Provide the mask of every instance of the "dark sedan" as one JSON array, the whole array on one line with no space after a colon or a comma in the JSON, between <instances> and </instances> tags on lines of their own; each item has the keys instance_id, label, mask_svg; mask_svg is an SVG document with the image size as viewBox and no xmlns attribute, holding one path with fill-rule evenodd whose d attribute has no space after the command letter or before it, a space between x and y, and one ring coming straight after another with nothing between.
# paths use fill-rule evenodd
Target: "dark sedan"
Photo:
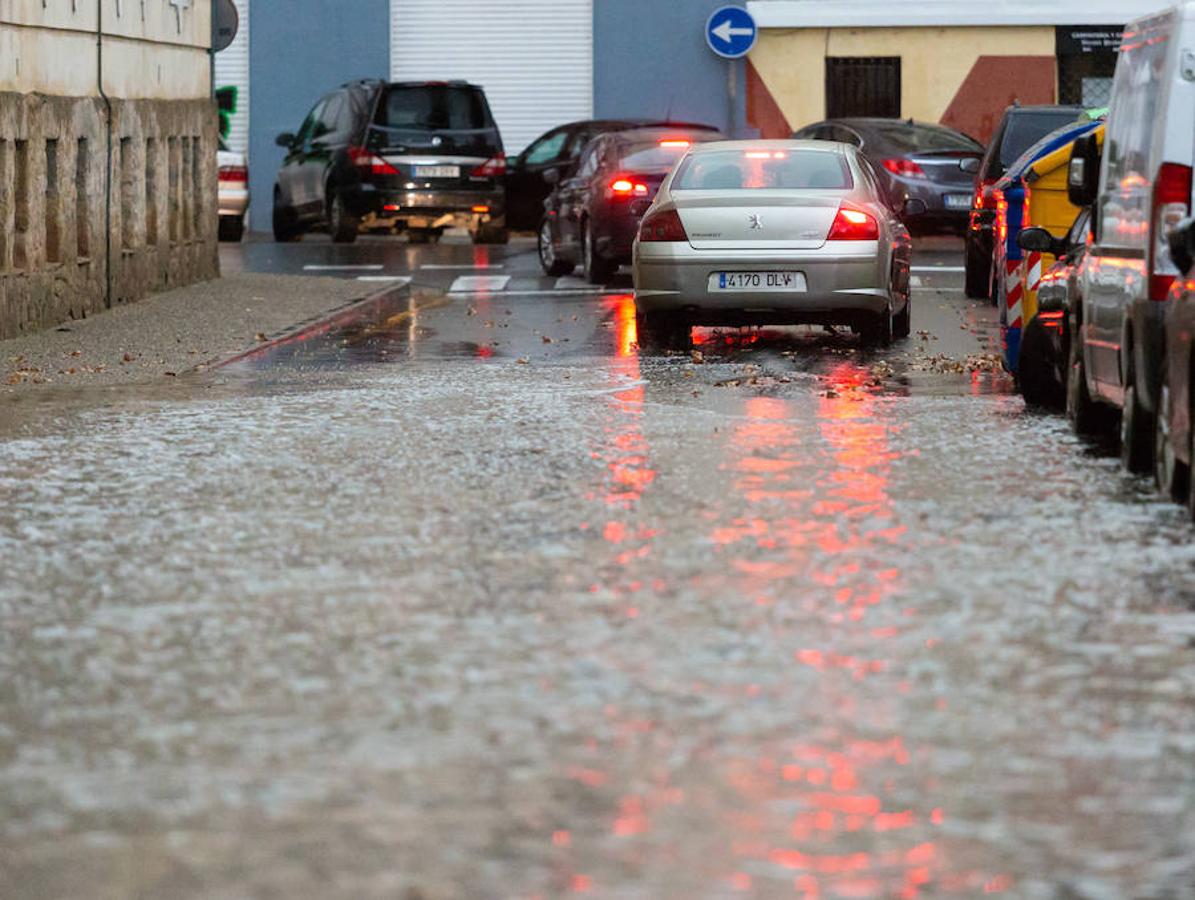
<instances>
[{"instance_id":1,"label":"dark sedan","mask_svg":"<svg viewBox=\"0 0 1195 900\"><path fill-rule=\"evenodd\" d=\"M559 179L569 179L574 173L583 150L590 141L601 135L625 130L658 127L717 133L717 129L707 125L650 120L626 119L574 121L550 130L533 142L508 164L506 183L507 191L507 221L510 228L517 230L536 230L544 215L544 202L554 187L545 177L547 172L554 171Z\"/></svg>"},{"instance_id":2,"label":"dark sedan","mask_svg":"<svg viewBox=\"0 0 1195 900\"><path fill-rule=\"evenodd\" d=\"M893 208L900 210L907 199L918 199L924 202L926 211L910 219L908 224L923 230L946 229L964 232L970 208L975 174L984 152L984 147L968 136L945 126L908 120L877 118L843 118L806 126L792 136L796 139L838 141L856 146L884 180L884 187Z\"/></svg>"},{"instance_id":3,"label":"dark sedan","mask_svg":"<svg viewBox=\"0 0 1195 900\"><path fill-rule=\"evenodd\" d=\"M720 134L707 128L640 128L598 136L584 148L576 174L559 182L547 199L539 236L539 255L544 272L554 276L568 274L580 263L591 283L602 283L631 260L632 246L642 217L668 173L694 143L720 140Z\"/></svg>"}]
</instances>

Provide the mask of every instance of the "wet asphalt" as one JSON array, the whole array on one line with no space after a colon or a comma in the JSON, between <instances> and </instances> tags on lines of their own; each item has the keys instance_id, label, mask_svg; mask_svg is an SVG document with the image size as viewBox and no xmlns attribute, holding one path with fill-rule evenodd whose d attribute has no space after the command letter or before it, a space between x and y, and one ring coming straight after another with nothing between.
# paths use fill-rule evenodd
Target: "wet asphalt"
<instances>
[{"instance_id":1,"label":"wet asphalt","mask_svg":"<svg viewBox=\"0 0 1195 900\"><path fill-rule=\"evenodd\" d=\"M994 311L962 297L957 247L926 241L919 250L912 339L880 352L824 330L697 331L694 353L663 355L639 350L627 275L601 288L540 276L528 241L501 248L310 241L223 249L224 270L329 275L411 288L334 329L315 329L227 366L160 385L19 398L5 407L0 448L0 898L878 897L1195 898L1195 552L1185 515L1070 434L1062 419L1027 411L995 364Z\"/></svg>"}]
</instances>

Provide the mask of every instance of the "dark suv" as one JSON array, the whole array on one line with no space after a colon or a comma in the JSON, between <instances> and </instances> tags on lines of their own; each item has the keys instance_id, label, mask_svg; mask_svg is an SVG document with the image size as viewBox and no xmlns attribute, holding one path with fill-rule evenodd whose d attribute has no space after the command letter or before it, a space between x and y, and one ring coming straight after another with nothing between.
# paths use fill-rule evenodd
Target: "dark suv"
<instances>
[{"instance_id":1,"label":"dark suv","mask_svg":"<svg viewBox=\"0 0 1195 900\"><path fill-rule=\"evenodd\" d=\"M1085 108L1078 106L1013 106L1006 110L980 165L965 238L966 295L973 298L990 298L994 244L993 229L996 217L996 200L992 189L1008 168L1029 148L1046 135L1080 118Z\"/></svg>"},{"instance_id":2,"label":"dark suv","mask_svg":"<svg viewBox=\"0 0 1195 900\"><path fill-rule=\"evenodd\" d=\"M273 227L276 241L295 241L306 231L325 228L336 242L351 243L361 231L406 232L413 243L436 239L448 227L467 227L476 243L505 243L508 238L505 216L505 187L506 161L501 138L482 88L462 82L389 83L372 80L349 83L318 100L296 135L280 134L276 142L288 150L274 188Z\"/></svg>"}]
</instances>

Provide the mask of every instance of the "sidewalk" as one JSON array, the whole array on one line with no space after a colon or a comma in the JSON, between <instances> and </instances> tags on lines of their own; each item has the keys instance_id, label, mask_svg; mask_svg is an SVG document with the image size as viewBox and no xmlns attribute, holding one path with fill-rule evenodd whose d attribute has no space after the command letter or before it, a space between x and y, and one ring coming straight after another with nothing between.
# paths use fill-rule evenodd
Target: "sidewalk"
<instances>
[{"instance_id":1,"label":"sidewalk","mask_svg":"<svg viewBox=\"0 0 1195 900\"><path fill-rule=\"evenodd\" d=\"M62 387L131 383L173 376L218 362L285 334L366 297L371 291L358 282L333 278L253 274L234 275L156 295L142 301L103 312L97 316L6 341L0 341L0 395L35 390L44 385Z\"/></svg>"}]
</instances>

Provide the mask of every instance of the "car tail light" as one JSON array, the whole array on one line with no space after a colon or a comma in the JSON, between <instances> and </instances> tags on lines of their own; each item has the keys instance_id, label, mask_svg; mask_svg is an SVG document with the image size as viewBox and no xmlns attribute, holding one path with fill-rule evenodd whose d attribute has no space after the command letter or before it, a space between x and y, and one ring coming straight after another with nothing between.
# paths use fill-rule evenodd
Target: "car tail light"
<instances>
[{"instance_id":1,"label":"car tail light","mask_svg":"<svg viewBox=\"0 0 1195 900\"><path fill-rule=\"evenodd\" d=\"M664 139L659 142L659 147L667 149L689 149L692 145L692 141L685 139Z\"/></svg>"},{"instance_id":2,"label":"car tail light","mask_svg":"<svg viewBox=\"0 0 1195 900\"><path fill-rule=\"evenodd\" d=\"M1153 200L1153 233L1150 254L1150 299L1159 301L1166 299L1179 272L1169 256L1168 233L1189 215L1192 184L1192 168L1181 164L1165 163L1161 166L1154 185Z\"/></svg>"},{"instance_id":3,"label":"car tail light","mask_svg":"<svg viewBox=\"0 0 1195 900\"><path fill-rule=\"evenodd\" d=\"M879 230L877 220L869 214L863 211L844 206L839 209L828 236L827 241L874 241L879 239Z\"/></svg>"},{"instance_id":4,"label":"car tail light","mask_svg":"<svg viewBox=\"0 0 1195 900\"><path fill-rule=\"evenodd\" d=\"M609 186L610 193L617 197L646 197L649 193L649 187L644 183L635 181L628 177L624 176L620 176L612 181Z\"/></svg>"},{"instance_id":5,"label":"car tail light","mask_svg":"<svg viewBox=\"0 0 1195 900\"><path fill-rule=\"evenodd\" d=\"M505 153L500 153L495 156L473 170L469 175L474 178L491 178L504 176L507 168Z\"/></svg>"},{"instance_id":6,"label":"car tail light","mask_svg":"<svg viewBox=\"0 0 1195 900\"><path fill-rule=\"evenodd\" d=\"M926 174L919 164L911 160L903 159L888 159L881 162L884 168L893 174L904 177L922 179L927 179Z\"/></svg>"},{"instance_id":7,"label":"car tail light","mask_svg":"<svg viewBox=\"0 0 1195 900\"><path fill-rule=\"evenodd\" d=\"M400 174L397 169L381 157L363 147L350 147L347 152L350 163L354 166L372 175L396 175Z\"/></svg>"},{"instance_id":8,"label":"car tail light","mask_svg":"<svg viewBox=\"0 0 1195 900\"><path fill-rule=\"evenodd\" d=\"M678 212L673 209L655 213L646 218L641 225L639 235L641 242L688 242L688 237Z\"/></svg>"},{"instance_id":9,"label":"car tail light","mask_svg":"<svg viewBox=\"0 0 1195 900\"><path fill-rule=\"evenodd\" d=\"M973 200L973 209L977 210L981 210L985 208L985 192L988 185L981 183L977 186L975 196Z\"/></svg>"},{"instance_id":10,"label":"car tail light","mask_svg":"<svg viewBox=\"0 0 1195 900\"><path fill-rule=\"evenodd\" d=\"M1006 242L1008 234L1008 203L1003 191L999 190L995 190L993 194L995 204L996 216L996 220L995 224L997 239L1000 243Z\"/></svg>"},{"instance_id":11,"label":"car tail light","mask_svg":"<svg viewBox=\"0 0 1195 900\"><path fill-rule=\"evenodd\" d=\"M248 168L241 166L224 166L219 168L218 173L218 179L222 182L230 182L247 183L248 179Z\"/></svg>"}]
</instances>

